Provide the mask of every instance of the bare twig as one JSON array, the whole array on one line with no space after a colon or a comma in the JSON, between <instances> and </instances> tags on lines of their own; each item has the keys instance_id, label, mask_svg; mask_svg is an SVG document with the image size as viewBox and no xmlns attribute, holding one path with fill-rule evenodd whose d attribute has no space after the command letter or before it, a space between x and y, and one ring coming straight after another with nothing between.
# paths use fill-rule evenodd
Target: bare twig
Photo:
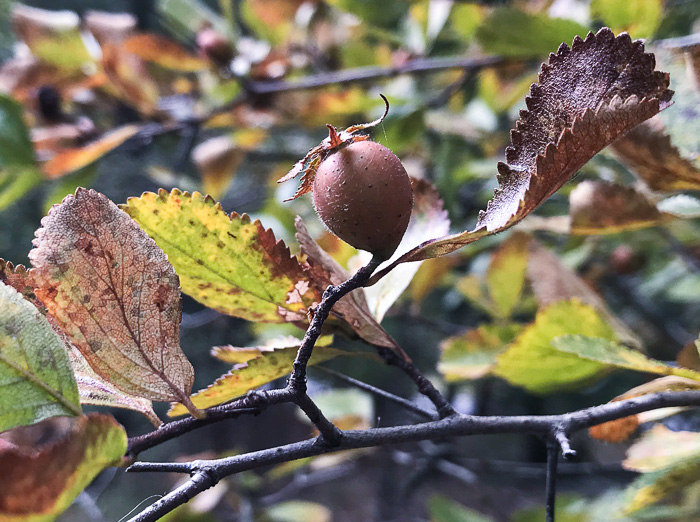
<instances>
[{"instance_id":1,"label":"bare twig","mask_svg":"<svg viewBox=\"0 0 700 522\"><path fill-rule=\"evenodd\" d=\"M260 467L343 450L369 447L406 442L441 439L459 436L502 433L539 434L550 438L555 429L559 429L564 433L572 433L594 425L650 410L675 406L700 406L700 391L657 393L611 403L561 415L538 416L482 417L455 415L436 421L413 425L343 432L342 440L334 447L327 444L318 444L318 439L311 439L295 443L221 459L186 463L135 463L127 470L133 472L142 471L176 472L189 474L200 478L196 481L192 480L164 497L132 520L140 522L154 520L189 500L194 494L214 485L216 481L235 473ZM555 444L556 454L560 448Z\"/></svg>"},{"instance_id":2,"label":"bare twig","mask_svg":"<svg viewBox=\"0 0 700 522\"><path fill-rule=\"evenodd\" d=\"M553 437L547 438L547 458L545 496L545 500L546 522L555 522L556 481L556 477L559 452L559 444Z\"/></svg>"}]
</instances>

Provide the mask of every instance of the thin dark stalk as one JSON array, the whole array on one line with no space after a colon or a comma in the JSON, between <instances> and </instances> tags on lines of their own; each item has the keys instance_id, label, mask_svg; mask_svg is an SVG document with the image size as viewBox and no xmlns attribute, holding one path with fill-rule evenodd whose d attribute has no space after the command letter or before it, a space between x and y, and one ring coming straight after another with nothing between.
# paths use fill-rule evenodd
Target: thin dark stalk
<instances>
[{"instance_id":1,"label":"thin dark stalk","mask_svg":"<svg viewBox=\"0 0 700 522\"><path fill-rule=\"evenodd\" d=\"M315 365L314 369L333 376L338 379L355 387L371 393L376 396L386 399L398 405L423 418L434 420L436 415L407 400L391 393L368 384L331 369Z\"/></svg>"},{"instance_id":2,"label":"thin dark stalk","mask_svg":"<svg viewBox=\"0 0 700 522\"><path fill-rule=\"evenodd\" d=\"M556 477L559 452L559 444L552 438L547 439L547 465L545 493L546 522L555 522L556 481Z\"/></svg>"}]
</instances>

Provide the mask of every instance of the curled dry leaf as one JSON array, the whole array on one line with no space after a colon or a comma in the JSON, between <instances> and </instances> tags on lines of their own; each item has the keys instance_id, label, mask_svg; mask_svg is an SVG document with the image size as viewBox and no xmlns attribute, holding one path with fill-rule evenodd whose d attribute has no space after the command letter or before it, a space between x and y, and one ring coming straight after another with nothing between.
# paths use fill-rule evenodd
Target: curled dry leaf
<instances>
[{"instance_id":1,"label":"curled dry leaf","mask_svg":"<svg viewBox=\"0 0 700 522\"><path fill-rule=\"evenodd\" d=\"M570 179L588 160L623 133L669 106L672 93L668 88L669 76L655 70L655 56L645 53L642 41L632 41L626 33L615 37L610 29L604 27L596 34L589 33L585 40L576 36L571 48L564 44L542 66L537 83L532 85L526 101L527 107L511 132L511 146L506 149L506 163L498 163L498 187L486 210L481 212L475 229L432 240L415 248L375 275L372 282L384 276L396 264L444 255L485 236L499 232L519 222Z\"/></svg>"},{"instance_id":2,"label":"curled dry leaf","mask_svg":"<svg viewBox=\"0 0 700 522\"><path fill-rule=\"evenodd\" d=\"M68 195L61 204L53 207L36 233L35 248L29 253L37 295L74 345L79 349L96 373L122 390L150 400L177 401L187 400L194 378L193 368L181 350L179 342L179 327L181 316L179 280L163 251L124 213L103 195L93 190L78 189L75 195Z\"/></svg>"},{"instance_id":3,"label":"curled dry leaf","mask_svg":"<svg viewBox=\"0 0 700 522\"><path fill-rule=\"evenodd\" d=\"M333 309L333 315L342 319L362 339L372 345L388 348L394 350L404 358L409 359L393 338L382 328L369 309L365 295L360 288L340 299ZM302 253L306 255L312 282L321 293L329 285L337 285L347 280L350 276L336 261L315 242L308 232L302 219L297 217L295 223L297 231L296 236L301 248Z\"/></svg>"},{"instance_id":4,"label":"curled dry leaf","mask_svg":"<svg viewBox=\"0 0 700 522\"><path fill-rule=\"evenodd\" d=\"M0 478L0 519L4 521L52 520L67 508L84 488L106 467L117 465L126 451L127 437L123 427L112 416L90 412L87 416L68 419L59 417L54 417L34 426L21 428L0 435L0 469L4 470Z\"/></svg>"},{"instance_id":5,"label":"curled dry leaf","mask_svg":"<svg viewBox=\"0 0 700 522\"><path fill-rule=\"evenodd\" d=\"M700 190L700 170L689 160L681 155L680 151L671 143L671 138L666 132L664 125L657 116L636 127L618 139L610 146L624 164L644 181L651 189L659 191L692 190Z\"/></svg>"}]
</instances>

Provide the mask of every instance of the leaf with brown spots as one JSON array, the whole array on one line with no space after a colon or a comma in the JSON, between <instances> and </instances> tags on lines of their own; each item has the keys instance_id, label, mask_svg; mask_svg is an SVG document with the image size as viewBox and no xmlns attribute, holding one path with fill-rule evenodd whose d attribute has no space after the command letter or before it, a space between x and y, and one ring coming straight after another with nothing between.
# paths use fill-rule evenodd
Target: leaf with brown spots
<instances>
[{"instance_id":1,"label":"leaf with brown spots","mask_svg":"<svg viewBox=\"0 0 700 522\"><path fill-rule=\"evenodd\" d=\"M530 95L526 98L527 110L522 111L511 136L511 146L506 149L506 163L498 163L499 186L485 211L481 211L476 226L473 230L447 236L426 242L412 250L374 276L371 281L376 281L399 263L421 260L447 254L485 236L499 232L519 222L555 192L597 153L623 133L669 106L672 93L668 88L669 76L655 70L655 56L645 53L642 41L633 42L625 32L616 38L608 28L603 28L595 35L591 33L584 39L576 37L571 48L564 44L542 66L537 83L531 86Z\"/></svg>"},{"instance_id":2,"label":"leaf with brown spots","mask_svg":"<svg viewBox=\"0 0 700 522\"><path fill-rule=\"evenodd\" d=\"M636 174L652 189L657 191L700 190L700 170L688 159L682 156L679 150L672 143L661 120L656 117L636 127L613 143L611 148L625 165Z\"/></svg>"},{"instance_id":3,"label":"leaf with brown spots","mask_svg":"<svg viewBox=\"0 0 700 522\"><path fill-rule=\"evenodd\" d=\"M124 213L103 195L93 190L78 189L75 195L68 195L61 204L53 207L37 232L30 258L36 293L73 344L77 347L96 373L125 392L152 400L187 402L194 376L192 367L180 348L179 333L181 310L179 280L163 251Z\"/></svg>"},{"instance_id":4,"label":"leaf with brown spots","mask_svg":"<svg viewBox=\"0 0 700 522\"><path fill-rule=\"evenodd\" d=\"M408 357L396 342L381 326L369 309L365 295L359 288L340 299L333 309L332 315L341 319L362 339L372 345L389 348L400 354L403 358L408 359ZM321 292L330 285L337 285L348 279L350 275L326 252L311 237L302 219L297 217L295 223L297 231L296 236L302 251L306 256L312 283L316 286L317 290Z\"/></svg>"},{"instance_id":5,"label":"leaf with brown spots","mask_svg":"<svg viewBox=\"0 0 700 522\"><path fill-rule=\"evenodd\" d=\"M305 322L308 308L320 299L300 264L282 241L277 241L272 231L264 228L259 221L251 221L247 215L227 214L212 198L196 192L192 194L175 189L170 193L162 189L158 194L145 193L139 198L130 198L122 208L148 233L165 252L181 278L183 291L205 305L222 313L257 322Z\"/></svg>"},{"instance_id":6,"label":"leaf with brown spots","mask_svg":"<svg viewBox=\"0 0 700 522\"><path fill-rule=\"evenodd\" d=\"M274 348L266 347L255 347L256 354L248 348L221 347L214 353L217 358L224 359L237 357L230 352L241 351L248 360L242 363L236 364L231 371L223 375L208 387L192 395L192 402L199 408L208 408L231 400L272 381L290 374L301 340L293 338L289 338L277 343ZM316 346L308 365L314 365L339 356L352 355L352 353L326 346ZM168 413L169 417L184 415L188 411L180 404L175 404Z\"/></svg>"},{"instance_id":7,"label":"leaf with brown spots","mask_svg":"<svg viewBox=\"0 0 700 522\"><path fill-rule=\"evenodd\" d=\"M16 428L0 435L0 469L4 470L0 477L0 520L9 522L54 520L60 513L67 509L82 490L106 467L118 465L126 449L127 437L123 427L112 416L96 413L74 418L54 417L29 427Z\"/></svg>"}]
</instances>

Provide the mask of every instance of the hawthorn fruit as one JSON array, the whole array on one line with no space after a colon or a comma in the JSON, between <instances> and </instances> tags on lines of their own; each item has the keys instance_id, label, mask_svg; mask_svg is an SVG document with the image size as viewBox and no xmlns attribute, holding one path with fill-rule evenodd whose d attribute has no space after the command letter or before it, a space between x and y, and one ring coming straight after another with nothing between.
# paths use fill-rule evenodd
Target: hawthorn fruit
<instances>
[{"instance_id":1,"label":"hawthorn fruit","mask_svg":"<svg viewBox=\"0 0 700 522\"><path fill-rule=\"evenodd\" d=\"M375 142L367 140L354 142L335 151L322 160L315 175L313 185L313 202L319 217L332 233L356 248L368 251L386 260L395 252L407 228L413 205L413 195L410 179L400 160L387 148Z\"/></svg>"}]
</instances>

